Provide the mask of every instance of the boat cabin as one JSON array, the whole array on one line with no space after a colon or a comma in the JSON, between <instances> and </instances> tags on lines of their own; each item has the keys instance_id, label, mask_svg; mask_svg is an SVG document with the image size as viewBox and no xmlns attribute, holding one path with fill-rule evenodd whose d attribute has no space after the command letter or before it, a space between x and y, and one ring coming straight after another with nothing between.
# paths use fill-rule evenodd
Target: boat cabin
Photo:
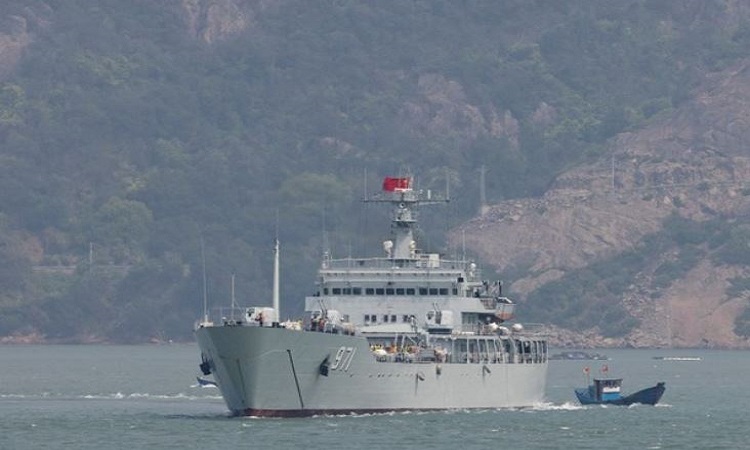
<instances>
[{"instance_id":1,"label":"boat cabin","mask_svg":"<svg viewBox=\"0 0 750 450\"><path fill-rule=\"evenodd\" d=\"M593 387L595 396L593 397L598 401L613 401L621 398L621 390L622 378L605 378L603 379L593 379L594 383Z\"/></svg>"}]
</instances>

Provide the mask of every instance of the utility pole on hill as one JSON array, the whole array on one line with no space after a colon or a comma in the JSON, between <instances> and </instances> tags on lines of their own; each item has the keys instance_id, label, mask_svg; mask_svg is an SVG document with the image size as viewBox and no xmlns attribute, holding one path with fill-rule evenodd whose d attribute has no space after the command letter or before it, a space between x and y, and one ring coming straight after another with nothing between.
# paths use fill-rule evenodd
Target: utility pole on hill
<instances>
[{"instance_id":1,"label":"utility pole on hill","mask_svg":"<svg viewBox=\"0 0 750 450\"><path fill-rule=\"evenodd\" d=\"M488 210L486 199L486 193L485 184L486 174L487 170L485 165L482 165L480 169L479 168L480 176L479 184L480 190L480 208L479 212L480 216L484 216Z\"/></svg>"}]
</instances>

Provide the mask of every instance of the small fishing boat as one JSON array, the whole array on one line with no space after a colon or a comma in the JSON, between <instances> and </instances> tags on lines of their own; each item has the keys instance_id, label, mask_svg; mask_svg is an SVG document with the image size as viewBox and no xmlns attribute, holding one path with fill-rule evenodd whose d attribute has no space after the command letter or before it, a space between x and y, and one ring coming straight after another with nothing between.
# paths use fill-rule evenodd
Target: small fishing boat
<instances>
[{"instance_id":1,"label":"small fishing boat","mask_svg":"<svg viewBox=\"0 0 750 450\"><path fill-rule=\"evenodd\" d=\"M622 378L617 378L604 377L600 378L596 378L585 388L574 389L579 402L583 405L598 404L629 405L638 403L649 405L654 405L658 403L665 391L665 382L659 382L654 386L641 390L627 396L623 396L621 392ZM584 371L588 377L589 370L585 367ZM601 372L607 373L606 365Z\"/></svg>"}]
</instances>

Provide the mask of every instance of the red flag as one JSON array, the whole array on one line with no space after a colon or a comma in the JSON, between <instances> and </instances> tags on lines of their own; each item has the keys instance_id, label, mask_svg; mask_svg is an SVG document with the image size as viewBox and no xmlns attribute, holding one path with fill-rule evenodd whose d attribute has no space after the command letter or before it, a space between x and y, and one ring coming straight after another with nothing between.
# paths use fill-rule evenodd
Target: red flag
<instances>
[{"instance_id":1,"label":"red flag","mask_svg":"<svg viewBox=\"0 0 750 450\"><path fill-rule=\"evenodd\" d=\"M410 178L407 177L403 178L399 178L385 177L383 183L383 191L391 191L404 190L409 189L410 182Z\"/></svg>"}]
</instances>

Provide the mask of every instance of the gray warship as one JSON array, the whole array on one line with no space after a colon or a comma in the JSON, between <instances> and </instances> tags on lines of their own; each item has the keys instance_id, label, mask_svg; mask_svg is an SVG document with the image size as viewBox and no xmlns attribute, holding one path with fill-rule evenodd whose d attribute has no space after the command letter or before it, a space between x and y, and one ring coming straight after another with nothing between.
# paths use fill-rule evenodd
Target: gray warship
<instances>
[{"instance_id":1,"label":"gray warship","mask_svg":"<svg viewBox=\"0 0 750 450\"><path fill-rule=\"evenodd\" d=\"M414 189L412 177L386 178L382 192L364 201L386 203L392 206L391 239L384 241L381 257L335 259L325 253L321 261L314 294L305 298L306 320L279 322L279 245L275 242L273 306L238 307L233 299L230 307L206 309L194 328L201 355L200 368L204 375L212 374L232 416L288 417L421 410L530 407L544 400L548 361L548 344L538 328L514 322L515 304L502 294L502 283L483 280L476 264L463 258L446 259L441 254L420 252L415 239L418 206L449 201L432 196L430 192Z\"/></svg>"}]
</instances>

